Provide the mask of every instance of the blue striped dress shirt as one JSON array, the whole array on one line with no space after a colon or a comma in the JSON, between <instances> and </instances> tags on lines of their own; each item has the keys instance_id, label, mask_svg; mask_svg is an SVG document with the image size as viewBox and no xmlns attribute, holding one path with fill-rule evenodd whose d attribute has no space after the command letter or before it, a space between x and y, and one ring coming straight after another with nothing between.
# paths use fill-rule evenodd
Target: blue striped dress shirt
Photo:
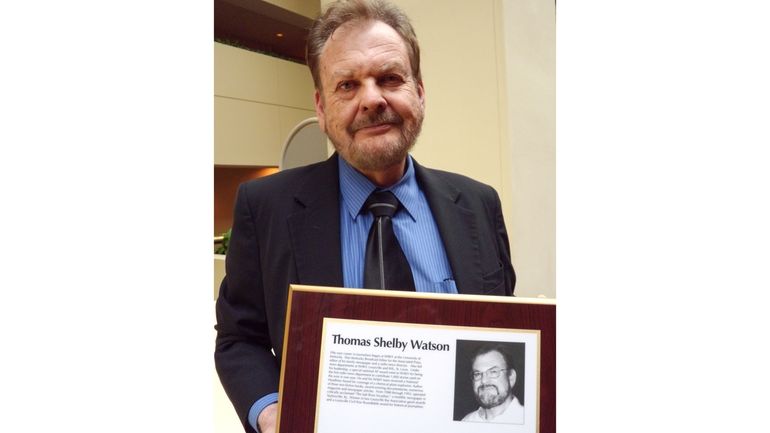
<instances>
[{"instance_id":1,"label":"blue striped dress shirt","mask_svg":"<svg viewBox=\"0 0 770 433\"><path fill-rule=\"evenodd\" d=\"M394 185L385 189L393 192L402 204L402 208L393 218L394 231L410 265L417 292L448 293L457 293L450 265L436 224L426 198L418 185L411 156L407 156L405 175ZM367 239L374 217L367 211L359 212L368 197L377 187L340 157L338 159L341 197L340 204L341 243L344 287L363 288L364 259Z\"/></svg>"}]
</instances>

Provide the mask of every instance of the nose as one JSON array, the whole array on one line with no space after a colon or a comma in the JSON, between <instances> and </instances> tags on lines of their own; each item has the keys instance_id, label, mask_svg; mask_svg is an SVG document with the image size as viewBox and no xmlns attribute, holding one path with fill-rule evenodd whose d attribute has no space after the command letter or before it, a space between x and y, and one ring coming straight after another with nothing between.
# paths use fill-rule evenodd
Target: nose
<instances>
[{"instance_id":1,"label":"nose","mask_svg":"<svg viewBox=\"0 0 770 433\"><path fill-rule=\"evenodd\" d=\"M374 80L366 80L362 85L360 110L369 114L381 112L385 109L387 102L384 97L381 89Z\"/></svg>"}]
</instances>

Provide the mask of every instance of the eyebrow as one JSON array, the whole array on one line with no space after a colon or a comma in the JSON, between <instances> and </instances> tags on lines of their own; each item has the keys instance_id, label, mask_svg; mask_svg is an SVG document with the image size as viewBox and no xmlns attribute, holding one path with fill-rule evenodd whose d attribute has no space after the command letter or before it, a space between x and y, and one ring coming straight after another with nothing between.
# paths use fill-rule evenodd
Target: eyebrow
<instances>
[{"instance_id":1,"label":"eyebrow","mask_svg":"<svg viewBox=\"0 0 770 433\"><path fill-rule=\"evenodd\" d=\"M378 74L389 72L396 72L406 74L408 70L402 62L395 61L391 61L378 66L379 67L374 68L374 72ZM353 70L345 69L341 69L339 70L335 70L332 74L332 80L335 81L342 79L347 79L352 78L354 74Z\"/></svg>"},{"instance_id":2,"label":"eyebrow","mask_svg":"<svg viewBox=\"0 0 770 433\"><path fill-rule=\"evenodd\" d=\"M337 70L332 73L332 77L335 81L336 80L344 78L349 78L353 76L353 72L350 70Z\"/></svg>"},{"instance_id":3,"label":"eyebrow","mask_svg":"<svg viewBox=\"0 0 770 433\"><path fill-rule=\"evenodd\" d=\"M388 62L381 65L375 69L378 73L389 72L397 72L405 74L407 69L403 63L398 61L391 61L393 62Z\"/></svg>"}]
</instances>

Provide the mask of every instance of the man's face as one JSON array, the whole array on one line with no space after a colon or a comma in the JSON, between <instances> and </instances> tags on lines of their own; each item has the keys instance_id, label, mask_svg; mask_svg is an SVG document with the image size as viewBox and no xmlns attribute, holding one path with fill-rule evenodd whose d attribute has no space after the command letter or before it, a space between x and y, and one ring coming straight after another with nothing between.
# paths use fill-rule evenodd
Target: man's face
<instances>
[{"instance_id":1,"label":"man's face","mask_svg":"<svg viewBox=\"0 0 770 433\"><path fill-rule=\"evenodd\" d=\"M498 406L505 402L507 398L511 393L515 382L516 374L513 369L508 370L508 367L503 356L497 350L478 356L473 363L472 370L473 373L482 373L481 378L473 380L473 388L475 392L477 400L482 407L487 409ZM498 378L492 378L496 370L500 372Z\"/></svg>"},{"instance_id":2,"label":"man's face","mask_svg":"<svg viewBox=\"0 0 770 433\"><path fill-rule=\"evenodd\" d=\"M319 59L319 76L321 84L315 95L315 106L321 128L329 137L339 154L353 166L361 171L379 171L402 162L418 136L424 115L424 93L422 83L416 82L411 72L411 65L405 43L394 29L380 21L354 21L343 25L335 31L326 43Z\"/></svg>"}]
</instances>

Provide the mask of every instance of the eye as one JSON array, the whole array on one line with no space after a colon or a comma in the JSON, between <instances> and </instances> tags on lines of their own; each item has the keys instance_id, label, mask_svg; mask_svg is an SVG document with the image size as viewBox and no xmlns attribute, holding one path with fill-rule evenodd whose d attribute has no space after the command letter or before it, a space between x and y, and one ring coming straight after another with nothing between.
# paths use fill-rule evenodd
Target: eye
<instances>
[{"instance_id":1,"label":"eye","mask_svg":"<svg viewBox=\"0 0 770 433\"><path fill-rule=\"evenodd\" d=\"M397 74L387 74L383 76L382 76L379 81L381 85L389 86L393 86L402 84L403 80L401 76Z\"/></svg>"},{"instance_id":2,"label":"eye","mask_svg":"<svg viewBox=\"0 0 770 433\"><path fill-rule=\"evenodd\" d=\"M343 81L338 84L337 89L343 91L349 91L353 89L355 84L351 81Z\"/></svg>"},{"instance_id":3,"label":"eye","mask_svg":"<svg viewBox=\"0 0 770 433\"><path fill-rule=\"evenodd\" d=\"M395 82L399 83L403 82L403 80L401 76L393 74L394 75L391 75L387 76L387 81L391 82Z\"/></svg>"}]
</instances>

